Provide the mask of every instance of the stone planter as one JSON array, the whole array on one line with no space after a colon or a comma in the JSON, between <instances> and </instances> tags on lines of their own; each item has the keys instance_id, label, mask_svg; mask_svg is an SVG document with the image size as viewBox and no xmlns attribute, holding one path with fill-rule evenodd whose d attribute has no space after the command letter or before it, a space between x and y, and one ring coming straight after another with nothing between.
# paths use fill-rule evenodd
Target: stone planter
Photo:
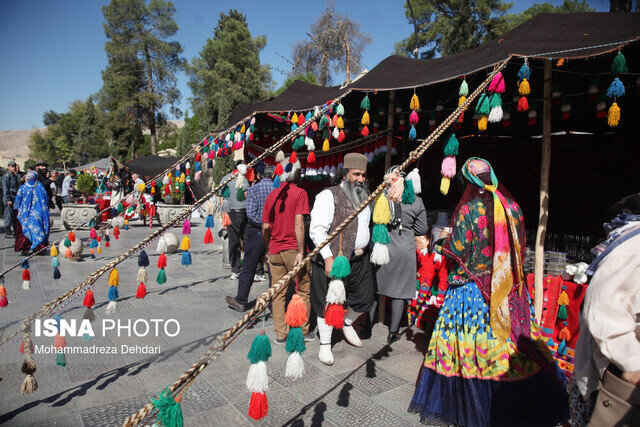
<instances>
[{"instance_id":1,"label":"stone planter","mask_svg":"<svg viewBox=\"0 0 640 427\"><path fill-rule=\"evenodd\" d=\"M185 209L189 209L191 205L173 205L169 204L157 203L156 206L156 212L159 218L160 226L165 224L170 221L178 215L184 212Z\"/></svg>"},{"instance_id":2,"label":"stone planter","mask_svg":"<svg viewBox=\"0 0 640 427\"><path fill-rule=\"evenodd\" d=\"M79 225L93 218L95 218L98 212L98 204L63 204L63 208L61 212L61 218L64 226L67 230ZM90 228L88 222L84 227Z\"/></svg>"}]
</instances>

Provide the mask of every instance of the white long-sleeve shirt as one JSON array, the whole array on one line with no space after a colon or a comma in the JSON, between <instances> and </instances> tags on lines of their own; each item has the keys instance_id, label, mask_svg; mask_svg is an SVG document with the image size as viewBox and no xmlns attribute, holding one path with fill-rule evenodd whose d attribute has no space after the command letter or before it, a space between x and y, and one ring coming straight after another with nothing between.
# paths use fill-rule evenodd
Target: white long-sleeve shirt
<instances>
[{"instance_id":1,"label":"white long-sleeve shirt","mask_svg":"<svg viewBox=\"0 0 640 427\"><path fill-rule=\"evenodd\" d=\"M621 244L610 252L599 264L587 290L582 311L580 335L576 350L575 376L581 392L585 396L597 389L599 379L611 361L624 371L631 372L640 370L640 235L636 235Z\"/></svg>"},{"instance_id":2,"label":"white long-sleeve shirt","mask_svg":"<svg viewBox=\"0 0 640 427\"><path fill-rule=\"evenodd\" d=\"M334 204L333 194L329 189L325 189L317 195L310 215L311 219L310 228L310 236L315 245L319 245L327 238L333 219L335 209ZM366 208L358 214L358 225L354 249L363 249L368 246L370 237L369 228L369 224L371 217L371 210ZM320 252L324 259L333 256L329 245L326 245Z\"/></svg>"}]
</instances>

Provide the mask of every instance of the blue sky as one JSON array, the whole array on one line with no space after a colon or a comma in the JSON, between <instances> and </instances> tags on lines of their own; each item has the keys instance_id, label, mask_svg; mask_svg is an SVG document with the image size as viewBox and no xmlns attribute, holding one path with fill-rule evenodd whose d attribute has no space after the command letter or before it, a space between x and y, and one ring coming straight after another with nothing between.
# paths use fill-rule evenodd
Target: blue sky
<instances>
[{"instance_id":1,"label":"blue sky","mask_svg":"<svg viewBox=\"0 0 640 427\"><path fill-rule=\"evenodd\" d=\"M109 1L103 0L1 0L0 6L0 130L27 129L43 126L41 121L42 113L48 110L65 111L72 101L85 98L99 90L102 84L101 71L106 67L105 40L101 7ZM244 0L174 0L177 11L175 17L180 29L176 38L183 45L185 58L190 59L197 55L214 28L220 13L235 8L246 14L252 35L267 35L267 45L261 54L261 61L285 71L290 68L279 55L289 58L293 44L304 37L311 24L324 10L325 4L322 0L313 2ZM394 42L405 38L413 29L404 15L404 0L336 1L338 11L361 23L361 28L372 36L373 42L367 48L364 55L364 66L370 69L394 51ZM187 108L190 94L186 76L181 74L179 78L179 88L182 94L181 109ZM588 0L589 4L598 11L608 11L609 0ZM521 11L537 2L515 0L511 12ZM287 77L274 69L271 74L278 85ZM549 0L555 4L561 4L563 0Z\"/></svg>"}]
</instances>

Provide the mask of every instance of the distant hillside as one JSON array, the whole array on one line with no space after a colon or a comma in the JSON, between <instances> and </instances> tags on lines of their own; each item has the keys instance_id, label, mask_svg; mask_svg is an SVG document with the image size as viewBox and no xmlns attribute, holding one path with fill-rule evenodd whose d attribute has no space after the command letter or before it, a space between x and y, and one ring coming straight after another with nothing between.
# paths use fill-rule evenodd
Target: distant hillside
<instances>
[{"instance_id":1,"label":"distant hillside","mask_svg":"<svg viewBox=\"0 0 640 427\"><path fill-rule=\"evenodd\" d=\"M29 157L29 136L33 131L46 129L41 127L40 129L24 130L16 130L0 131L0 166L6 167L9 161L13 159L23 168L24 167L24 163Z\"/></svg>"}]
</instances>

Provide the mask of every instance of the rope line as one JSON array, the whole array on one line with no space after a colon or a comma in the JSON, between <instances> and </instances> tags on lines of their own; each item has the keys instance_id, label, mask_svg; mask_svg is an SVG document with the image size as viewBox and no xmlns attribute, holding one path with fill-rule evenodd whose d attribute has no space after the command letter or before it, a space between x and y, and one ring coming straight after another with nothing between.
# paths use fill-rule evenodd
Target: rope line
<instances>
[{"instance_id":1,"label":"rope line","mask_svg":"<svg viewBox=\"0 0 640 427\"><path fill-rule=\"evenodd\" d=\"M177 393L186 384L192 381L213 361L219 357L226 346L225 342L235 335L246 323L253 321L253 317L267 307L270 300L286 286L291 279L322 249L341 233L344 228L361 212L376 199L379 194L386 188L387 184L383 182L376 188L362 204L328 235L326 239L307 255L303 261L286 274L274 285L258 297L255 306L246 313L241 320L219 337L199 359L172 384L168 388L171 393ZM408 158L400 165L398 170L402 171L421 156L458 117L485 88L493 78L497 72L504 68L511 58L511 56L499 63L477 89L415 149L410 153ZM153 404L149 403L126 419L123 423L123 427L135 426L141 423L154 408Z\"/></svg>"}]
</instances>

